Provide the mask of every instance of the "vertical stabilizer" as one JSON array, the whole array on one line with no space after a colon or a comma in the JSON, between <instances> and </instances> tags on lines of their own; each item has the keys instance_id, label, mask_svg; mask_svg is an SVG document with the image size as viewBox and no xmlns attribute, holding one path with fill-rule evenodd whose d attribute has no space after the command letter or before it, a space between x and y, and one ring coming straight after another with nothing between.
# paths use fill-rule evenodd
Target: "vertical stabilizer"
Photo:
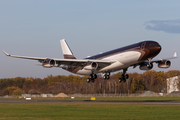
<instances>
[{"instance_id":1,"label":"vertical stabilizer","mask_svg":"<svg viewBox=\"0 0 180 120\"><path fill-rule=\"evenodd\" d=\"M73 54L71 50L65 40L66 39L62 39L61 41L60 39L60 42L62 49L63 54L65 59L76 59Z\"/></svg>"}]
</instances>

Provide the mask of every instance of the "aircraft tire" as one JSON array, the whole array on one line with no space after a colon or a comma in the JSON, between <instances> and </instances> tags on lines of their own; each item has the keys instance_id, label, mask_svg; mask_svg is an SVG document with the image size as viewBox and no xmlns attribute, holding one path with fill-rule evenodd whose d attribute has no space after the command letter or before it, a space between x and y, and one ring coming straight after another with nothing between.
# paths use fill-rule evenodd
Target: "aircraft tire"
<instances>
[{"instance_id":1,"label":"aircraft tire","mask_svg":"<svg viewBox=\"0 0 180 120\"><path fill-rule=\"evenodd\" d=\"M94 79L97 79L97 75L95 73L94 75Z\"/></svg>"},{"instance_id":2,"label":"aircraft tire","mask_svg":"<svg viewBox=\"0 0 180 120\"><path fill-rule=\"evenodd\" d=\"M122 81L123 80L125 79L125 75L123 73L121 76Z\"/></svg>"},{"instance_id":3,"label":"aircraft tire","mask_svg":"<svg viewBox=\"0 0 180 120\"><path fill-rule=\"evenodd\" d=\"M90 79L89 77L87 80L87 81L89 84L91 80Z\"/></svg>"},{"instance_id":4,"label":"aircraft tire","mask_svg":"<svg viewBox=\"0 0 180 120\"><path fill-rule=\"evenodd\" d=\"M107 75L105 75L102 77L106 80L107 79Z\"/></svg>"},{"instance_id":5,"label":"aircraft tire","mask_svg":"<svg viewBox=\"0 0 180 120\"><path fill-rule=\"evenodd\" d=\"M110 79L110 77L111 76L107 75L107 79Z\"/></svg>"},{"instance_id":6,"label":"aircraft tire","mask_svg":"<svg viewBox=\"0 0 180 120\"><path fill-rule=\"evenodd\" d=\"M122 78L119 78L119 83L123 82L122 81Z\"/></svg>"},{"instance_id":7,"label":"aircraft tire","mask_svg":"<svg viewBox=\"0 0 180 120\"><path fill-rule=\"evenodd\" d=\"M129 79L129 75L127 73L125 76L125 79Z\"/></svg>"}]
</instances>

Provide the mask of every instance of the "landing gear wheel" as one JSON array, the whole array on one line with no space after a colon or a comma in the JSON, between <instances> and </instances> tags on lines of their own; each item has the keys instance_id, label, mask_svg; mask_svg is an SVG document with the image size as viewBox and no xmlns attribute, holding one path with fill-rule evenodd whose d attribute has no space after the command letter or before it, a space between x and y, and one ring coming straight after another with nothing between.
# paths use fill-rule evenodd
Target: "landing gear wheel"
<instances>
[{"instance_id":1,"label":"landing gear wheel","mask_svg":"<svg viewBox=\"0 0 180 120\"><path fill-rule=\"evenodd\" d=\"M104 72L103 77L106 81L106 79L110 79L110 71L109 73L105 73Z\"/></svg>"},{"instance_id":2,"label":"landing gear wheel","mask_svg":"<svg viewBox=\"0 0 180 120\"><path fill-rule=\"evenodd\" d=\"M125 76L125 79L129 79L129 75L127 73Z\"/></svg>"},{"instance_id":3,"label":"landing gear wheel","mask_svg":"<svg viewBox=\"0 0 180 120\"><path fill-rule=\"evenodd\" d=\"M122 81L123 80L125 79L125 75L123 73L121 76Z\"/></svg>"},{"instance_id":4,"label":"landing gear wheel","mask_svg":"<svg viewBox=\"0 0 180 120\"><path fill-rule=\"evenodd\" d=\"M129 79L129 75L127 74L126 73L128 68L124 68L126 69L123 69L123 74L122 74L120 79L119 77L119 81L121 84L122 80L125 84L127 78L128 79Z\"/></svg>"},{"instance_id":5,"label":"landing gear wheel","mask_svg":"<svg viewBox=\"0 0 180 120\"><path fill-rule=\"evenodd\" d=\"M119 81L120 83L123 82L125 83L127 81L125 80L129 78L129 75L127 73L126 75L122 74L121 77L120 79L119 77Z\"/></svg>"},{"instance_id":6,"label":"landing gear wheel","mask_svg":"<svg viewBox=\"0 0 180 120\"><path fill-rule=\"evenodd\" d=\"M111 78L109 77L111 76L107 75L107 79Z\"/></svg>"},{"instance_id":7,"label":"landing gear wheel","mask_svg":"<svg viewBox=\"0 0 180 120\"><path fill-rule=\"evenodd\" d=\"M89 77L87 80L88 83L91 81Z\"/></svg>"},{"instance_id":8,"label":"landing gear wheel","mask_svg":"<svg viewBox=\"0 0 180 120\"><path fill-rule=\"evenodd\" d=\"M119 83L123 82L122 81L121 77L120 79L119 77Z\"/></svg>"},{"instance_id":9,"label":"landing gear wheel","mask_svg":"<svg viewBox=\"0 0 180 120\"><path fill-rule=\"evenodd\" d=\"M92 73L91 75L90 73L90 76L87 80L88 84L89 83L92 81L93 84L95 80L97 77L97 75Z\"/></svg>"},{"instance_id":10,"label":"landing gear wheel","mask_svg":"<svg viewBox=\"0 0 180 120\"><path fill-rule=\"evenodd\" d=\"M107 76L105 75L102 77L105 79L107 79Z\"/></svg>"},{"instance_id":11,"label":"landing gear wheel","mask_svg":"<svg viewBox=\"0 0 180 120\"><path fill-rule=\"evenodd\" d=\"M93 77L95 78L93 79L97 79L97 75L95 73Z\"/></svg>"}]
</instances>

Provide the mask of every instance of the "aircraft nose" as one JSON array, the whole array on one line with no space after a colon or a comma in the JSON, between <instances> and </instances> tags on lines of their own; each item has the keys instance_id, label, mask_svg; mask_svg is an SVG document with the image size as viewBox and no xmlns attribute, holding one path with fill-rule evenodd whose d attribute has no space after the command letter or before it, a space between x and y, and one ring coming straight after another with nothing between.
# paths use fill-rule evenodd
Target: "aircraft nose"
<instances>
[{"instance_id":1,"label":"aircraft nose","mask_svg":"<svg viewBox=\"0 0 180 120\"><path fill-rule=\"evenodd\" d=\"M155 56L159 54L162 48L160 44L156 42L151 43L149 46L151 47L149 49L152 56L154 55Z\"/></svg>"},{"instance_id":2,"label":"aircraft nose","mask_svg":"<svg viewBox=\"0 0 180 120\"><path fill-rule=\"evenodd\" d=\"M159 44L155 47L154 46L154 51L155 49L156 53L160 53L160 52L162 48Z\"/></svg>"},{"instance_id":3,"label":"aircraft nose","mask_svg":"<svg viewBox=\"0 0 180 120\"><path fill-rule=\"evenodd\" d=\"M160 52L162 48L159 44L157 47L158 52L159 50Z\"/></svg>"}]
</instances>

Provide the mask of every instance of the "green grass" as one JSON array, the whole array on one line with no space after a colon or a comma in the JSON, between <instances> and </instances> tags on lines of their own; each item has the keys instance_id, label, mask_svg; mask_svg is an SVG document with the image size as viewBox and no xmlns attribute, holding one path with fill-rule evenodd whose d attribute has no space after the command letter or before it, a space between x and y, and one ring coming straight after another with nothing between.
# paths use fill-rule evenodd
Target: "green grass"
<instances>
[{"instance_id":1,"label":"green grass","mask_svg":"<svg viewBox=\"0 0 180 120\"><path fill-rule=\"evenodd\" d=\"M180 106L178 105L118 105L112 104L114 105L107 104L109 105L103 104L52 104L22 103L9 103L11 104L4 103L0 103L0 120L2 119L9 120L19 120L23 119L30 120L42 120L40 119L47 120L99 120L117 120L121 119L125 120L129 119L130 120L144 120L142 119L149 120L162 120L173 119L175 120L180 119Z\"/></svg>"}]
</instances>

